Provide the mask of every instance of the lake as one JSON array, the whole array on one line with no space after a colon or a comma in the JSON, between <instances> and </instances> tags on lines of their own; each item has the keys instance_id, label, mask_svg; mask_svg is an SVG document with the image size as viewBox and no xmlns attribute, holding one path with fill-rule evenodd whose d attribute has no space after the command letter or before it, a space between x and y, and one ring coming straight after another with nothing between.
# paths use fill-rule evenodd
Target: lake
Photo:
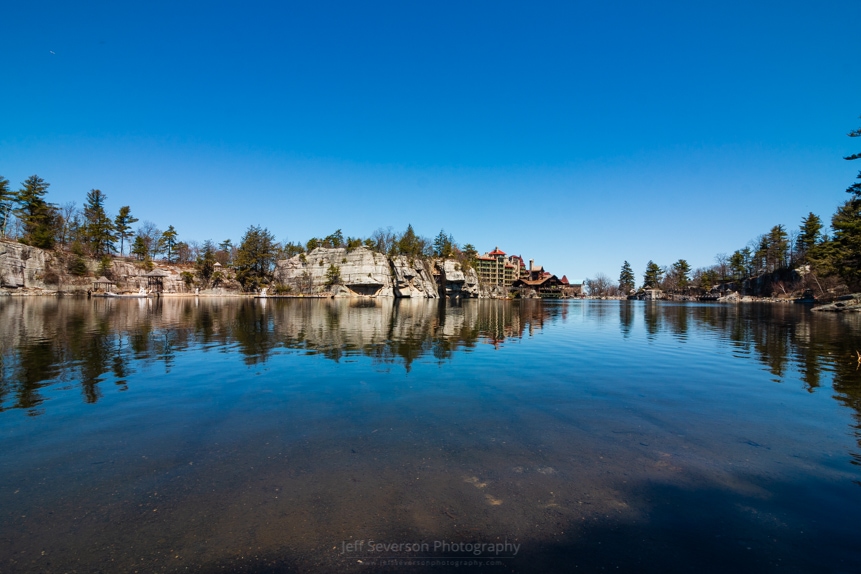
<instances>
[{"instance_id":1,"label":"lake","mask_svg":"<svg viewBox=\"0 0 861 574\"><path fill-rule=\"evenodd\" d=\"M861 317L812 313L806 306L785 304L720 305L614 301L465 301L460 304L410 300L279 300L170 298L131 300L5 297L0 309L0 572L440 572L444 571L555 572L614 570L633 572L857 572L861 567L861 327Z\"/></svg>"}]
</instances>

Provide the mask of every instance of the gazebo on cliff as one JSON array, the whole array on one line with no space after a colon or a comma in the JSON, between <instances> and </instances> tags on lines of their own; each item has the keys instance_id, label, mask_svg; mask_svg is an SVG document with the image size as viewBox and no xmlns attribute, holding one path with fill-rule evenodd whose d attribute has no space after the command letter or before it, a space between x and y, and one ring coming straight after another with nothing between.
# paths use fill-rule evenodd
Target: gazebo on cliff
<instances>
[{"instance_id":1,"label":"gazebo on cliff","mask_svg":"<svg viewBox=\"0 0 861 574\"><path fill-rule=\"evenodd\" d=\"M100 291L108 292L111 290L111 286L115 283L104 276L101 276L93 282L93 291Z\"/></svg>"},{"instance_id":2,"label":"gazebo on cliff","mask_svg":"<svg viewBox=\"0 0 861 574\"><path fill-rule=\"evenodd\" d=\"M164 286L163 284L164 278L169 276L169 274L159 269L156 269L144 275L146 276L148 285L154 292L159 293L163 292Z\"/></svg>"}]
</instances>

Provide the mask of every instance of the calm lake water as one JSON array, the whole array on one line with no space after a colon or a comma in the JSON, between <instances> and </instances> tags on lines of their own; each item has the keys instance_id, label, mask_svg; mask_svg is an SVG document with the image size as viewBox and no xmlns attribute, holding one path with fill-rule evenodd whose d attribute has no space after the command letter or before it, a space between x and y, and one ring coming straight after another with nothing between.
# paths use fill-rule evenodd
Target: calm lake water
<instances>
[{"instance_id":1,"label":"calm lake water","mask_svg":"<svg viewBox=\"0 0 861 574\"><path fill-rule=\"evenodd\" d=\"M615 570L633 572L858 572L861 568L861 324L861 316L819 315L800 305L709 305L603 301L468 301L458 305L424 301L245 300L227 299L96 300L3 298L0 309L0 572L439 572L443 571L556 572Z\"/></svg>"}]
</instances>

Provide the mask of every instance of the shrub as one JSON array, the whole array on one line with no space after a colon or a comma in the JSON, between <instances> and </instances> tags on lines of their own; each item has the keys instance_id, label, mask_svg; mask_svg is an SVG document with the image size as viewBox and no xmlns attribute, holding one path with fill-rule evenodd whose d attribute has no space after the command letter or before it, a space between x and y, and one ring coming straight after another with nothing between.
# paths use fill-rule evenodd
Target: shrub
<instances>
[{"instance_id":1,"label":"shrub","mask_svg":"<svg viewBox=\"0 0 861 574\"><path fill-rule=\"evenodd\" d=\"M326 283L327 286L331 286L337 284L339 284L341 280L340 275L340 268L332 263L327 270L326 275L327 280Z\"/></svg>"},{"instance_id":2,"label":"shrub","mask_svg":"<svg viewBox=\"0 0 861 574\"><path fill-rule=\"evenodd\" d=\"M112 261L111 257L106 255L101 258L98 270L98 274L101 276L104 276L108 278L112 278Z\"/></svg>"},{"instance_id":3,"label":"shrub","mask_svg":"<svg viewBox=\"0 0 861 574\"><path fill-rule=\"evenodd\" d=\"M74 255L69 261L67 267L69 273L76 276L83 276L87 275L88 271L87 265L85 259L80 255Z\"/></svg>"}]
</instances>

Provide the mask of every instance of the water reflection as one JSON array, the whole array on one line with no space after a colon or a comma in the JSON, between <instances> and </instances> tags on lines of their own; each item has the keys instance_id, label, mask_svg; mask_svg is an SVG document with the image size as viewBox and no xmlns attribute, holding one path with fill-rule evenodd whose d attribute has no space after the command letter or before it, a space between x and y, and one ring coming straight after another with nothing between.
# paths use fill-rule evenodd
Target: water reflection
<instances>
[{"instance_id":1,"label":"water reflection","mask_svg":"<svg viewBox=\"0 0 861 574\"><path fill-rule=\"evenodd\" d=\"M848 571L857 558L858 477L861 400L856 349L861 349L859 318L818 315L798 306L736 306L599 301L468 301L456 306L424 301L173 299L127 301L0 299L0 426L5 456L0 461L0 555L10 559L0 570L103 571L174 571L195 563L201 571L275 571L285 558L296 571L358 571L359 564L328 552L342 540L522 540L524 554L510 565L516 571L599 570L621 556L632 571L678 569L713 561L723 570L793 563L806 571ZM257 563L234 562L252 547Z\"/></svg>"},{"instance_id":2,"label":"water reflection","mask_svg":"<svg viewBox=\"0 0 861 574\"><path fill-rule=\"evenodd\" d=\"M289 351L320 355L337 362L351 356L367 356L380 366L402 365L407 371L423 356L442 362L452 360L458 351L467 351L482 343L502 348L508 340L531 336L552 323L565 322L574 308L591 324L605 324L616 316L623 339L636 334L638 319L649 342L668 336L683 344L695 333L700 337L715 336L741 359L752 357L763 364L776 382L782 382L793 368L811 393L830 380L837 400L861 414L861 376L855 350L861 349L861 317L820 315L796 305L704 305L593 301L564 303L477 301L446 305L431 301L403 300L273 300L169 298L133 301L5 298L0 305L0 411L18 407L36 416L44 406L43 388L47 385L75 383L87 404L97 402L101 395L100 384L109 381L122 391L140 364L161 363L168 373L178 354L190 348L235 348L248 366L267 362L273 353Z\"/></svg>"},{"instance_id":3,"label":"water reflection","mask_svg":"<svg viewBox=\"0 0 861 574\"><path fill-rule=\"evenodd\" d=\"M0 409L21 408L36 416L45 399L39 391L48 384L77 382L88 404L100 399L99 383L109 379L122 390L127 388L129 376L135 371L137 363L161 362L169 373L177 354L193 347L235 348L248 366L266 362L276 350L292 350L318 354L335 361L354 355L367 356L380 365L401 364L408 372L415 360L430 354L438 361L449 361L456 352L484 342L500 349L508 339L531 335L549 322L566 317L568 307L528 301L517 304L486 301L446 306L433 301L266 300L168 298L136 301L36 299L7 298L0 303L0 321L5 326L0 341Z\"/></svg>"}]
</instances>

